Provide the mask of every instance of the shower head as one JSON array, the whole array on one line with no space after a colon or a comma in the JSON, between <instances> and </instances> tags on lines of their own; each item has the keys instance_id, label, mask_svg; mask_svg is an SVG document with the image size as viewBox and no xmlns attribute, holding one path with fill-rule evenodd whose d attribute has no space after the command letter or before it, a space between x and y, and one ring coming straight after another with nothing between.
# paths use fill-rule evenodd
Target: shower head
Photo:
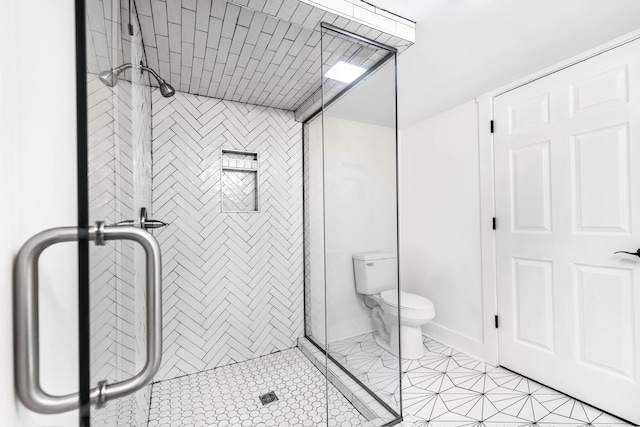
<instances>
[{"instance_id":1,"label":"shower head","mask_svg":"<svg viewBox=\"0 0 640 427\"><path fill-rule=\"evenodd\" d=\"M109 87L113 87L117 84L119 72L116 72L116 69L112 69L110 70L101 72L99 75L99 79L107 86Z\"/></svg>"},{"instance_id":2,"label":"shower head","mask_svg":"<svg viewBox=\"0 0 640 427\"><path fill-rule=\"evenodd\" d=\"M160 92L161 92L162 96L166 98L171 97L175 94L175 89L169 84L161 78L158 79L158 80Z\"/></svg>"},{"instance_id":3,"label":"shower head","mask_svg":"<svg viewBox=\"0 0 640 427\"><path fill-rule=\"evenodd\" d=\"M141 70L149 72L157 80L162 97L172 97L175 93L175 89L163 79L152 69L141 64L139 65L128 63L120 66L100 73L99 76L99 80L103 82L107 87L112 87L116 86L120 75L123 71L129 68L141 69Z\"/></svg>"}]
</instances>

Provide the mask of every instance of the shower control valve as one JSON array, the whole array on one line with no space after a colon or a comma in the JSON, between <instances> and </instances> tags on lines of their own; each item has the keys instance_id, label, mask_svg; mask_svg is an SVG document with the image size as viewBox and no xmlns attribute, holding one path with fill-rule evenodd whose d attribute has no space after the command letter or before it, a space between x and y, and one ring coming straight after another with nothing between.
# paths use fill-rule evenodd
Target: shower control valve
<instances>
[{"instance_id":1,"label":"shower control valve","mask_svg":"<svg viewBox=\"0 0 640 427\"><path fill-rule=\"evenodd\" d=\"M146 207L142 207L140 212L140 216L139 220L126 220L118 222L116 225L123 225L136 226L146 230L151 229L160 228L169 225L169 224L159 220L148 219Z\"/></svg>"}]
</instances>

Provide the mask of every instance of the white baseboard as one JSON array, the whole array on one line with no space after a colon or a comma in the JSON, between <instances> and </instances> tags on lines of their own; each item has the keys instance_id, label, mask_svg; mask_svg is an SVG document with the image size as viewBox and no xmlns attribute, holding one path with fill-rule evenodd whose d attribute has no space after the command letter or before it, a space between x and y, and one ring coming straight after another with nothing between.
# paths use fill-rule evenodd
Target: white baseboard
<instances>
[{"instance_id":1,"label":"white baseboard","mask_svg":"<svg viewBox=\"0 0 640 427\"><path fill-rule=\"evenodd\" d=\"M450 347L480 360L492 364L492 361L487 361L485 358L485 344L481 342L440 325L434 322L431 322L424 326L422 330L424 335Z\"/></svg>"}]
</instances>

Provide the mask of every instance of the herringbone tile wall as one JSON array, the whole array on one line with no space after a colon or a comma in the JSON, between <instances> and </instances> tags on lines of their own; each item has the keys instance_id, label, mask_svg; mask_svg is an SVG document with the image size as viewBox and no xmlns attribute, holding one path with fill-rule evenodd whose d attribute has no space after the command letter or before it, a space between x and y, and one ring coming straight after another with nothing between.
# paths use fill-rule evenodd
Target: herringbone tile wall
<instances>
[{"instance_id":1,"label":"herringbone tile wall","mask_svg":"<svg viewBox=\"0 0 640 427\"><path fill-rule=\"evenodd\" d=\"M149 86L122 82L113 90L100 82L94 74L88 76L89 127L89 221L100 220L110 224L126 219L133 219L140 207L150 205L151 188L150 99ZM91 352L91 374L92 386L104 378L110 383L132 377L143 367L145 355L144 254L132 244L116 241L103 246L90 246ZM126 401L130 410L120 411L123 402L112 403L104 410L92 411L94 424L101 426L131 424L147 419L149 391L147 387Z\"/></svg>"},{"instance_id":2,"label":"herringbone tile wall","mask_svg":"<svg viewBox=\"0 0 640 427\"><path fill-rule=\"evenodd\" d=\"M89 214L91 222L100 220L110 224L139 215L141 206L150 207L151 201L151 90L147 77L134 73L132 83L122 80L112 89L101 83L95 74L87 74L88 87L89 175ZM91 382L93 387L102 379L111 383L130 378L142 369L146 356L145 286L144 253L137 245L116 241L103 246L90 246L91 352ZM97 426L146 425L148 418L150 387L146 387L131 396L108 403L106 408L92 411L92 424ZM139 23L134 19L134 34L129 42L132 63L138 63L144 56ZM104 19L104 27L118 33L120 26L118 22ZM122 50L121 40L118 52Z\"/></svg>"},{"instance_id":3,"label":"herringbone tile wall","mask_svg":"<svg viewBox=\"0 0 640 427\"><path fill-rule=\"evenodd\" d=\"M128 81L112 90L101 83L95 75L89 75L89 134L89 190L90 198L89 213L90 221L105 221L108 225L133 216L133 193L131 124L132 86ZM115 240L104 246L90 246L91 336L92 356L91 373L92 383L104 379L113 382L135 374L135 338L133 316L127 315L136 311L133 305L134 267L133 247Z\"/></svg>"},{"instance_id":4,"label":"herringbone tile wall","mask_svg":"<svg viewBox=\"0 0 640 427\"><path fill-rule=\"evenodd\" d=\"M132 137L133 145L132 156L133 196L133 217L139 216L142 207L147 207L149 215L153 215L152 202L152 120L151 88L149 74L133 73L132 98ZM141 371L145 364L147 355L146 348L146 330L147 326L146 315L146 255L141 245L134 245L133 258L134 273L133 292L129 291L129 295L133 294L133 320L135 331L135 340L134 355L136 373ZM149 407L151 395L151 383L135 393L135 413L137 425L145 425L149 417ZM133 20L135 29L131 44L132 62L137 63L146 58L140 24L137 17Z\"/></svg>"},{"instance_id":5,"label":"herringbone tile wall","mask_svg":"<svg viewBox=\"0 0 640 427\"><path fill-rule=\"evenodd\" d=\"M96 75L89 75L89 98L89 145L88 149L89 161L89 194L90 198L89 215L92 220L100 219L110 223L115 222L116 212L114 188L115 170L115 153L116 147L114 141L117 125L113 120L114 102L110 89L98 81ZM116 309L114 296L117 283L115 259L117 254L114 245L104 246L90 246L90 265L91 321L93 353L101 356L92 358L91 370L95 378L116 378L116 342L115 313Z\"/></svg>"},{"instance_id":6,"label":"herringbone tile wall","mask_svg":"<svg viewBox=\"0 0 640 427\"><path fill-rule=\"evenodd\" d=\"M161 370L156 379L163 380L194 373L293 347L303 332L303 275L302 144L301 125L295 122L291 112L181 93L167 99L153 92L153 206L155 218L170 222L169 226L155 233L163 253L163 294L164 350ZM221 207L221 180L220 157L222 148L260 152L260 213L223 213Z\"/></svg>"}]
</instances>

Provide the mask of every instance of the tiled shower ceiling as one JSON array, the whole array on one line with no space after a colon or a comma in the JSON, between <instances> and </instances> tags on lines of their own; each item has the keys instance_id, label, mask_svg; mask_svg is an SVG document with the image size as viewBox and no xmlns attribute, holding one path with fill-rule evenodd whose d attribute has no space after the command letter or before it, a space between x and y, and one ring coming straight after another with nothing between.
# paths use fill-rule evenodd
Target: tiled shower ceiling
<instances>
[{"instance_id":1,"label":"tiled shower ceiling","mask_svg":"<svg viewBox=\"0 0 640 427\"><path fill-rule=\"evenodd\" d=\"M311 110L317 103L320 80L320 22L325 22L387 45L394 46L401 52L412 44L408 41L296 0L135 0L136 11L140 19L148 66L156 70L179 91L245 103L296 111L303 105L305 110ZM89 0L87 5L90 31L89 72L93 73L122 64L122 57L128 58L128 1L122 0L118 14L117 0ZM324 55L342 59L369 69L385 56L383 51L343 40L326 45ZM119 34L111 34L109 22L115 17L121 19L119 28L124 35L121 49L112 49L120 43ZM296 117L303 120L306 113L297 111ZM115 62L108 59L118 56Z\"/></svg>"}]
</instances>

